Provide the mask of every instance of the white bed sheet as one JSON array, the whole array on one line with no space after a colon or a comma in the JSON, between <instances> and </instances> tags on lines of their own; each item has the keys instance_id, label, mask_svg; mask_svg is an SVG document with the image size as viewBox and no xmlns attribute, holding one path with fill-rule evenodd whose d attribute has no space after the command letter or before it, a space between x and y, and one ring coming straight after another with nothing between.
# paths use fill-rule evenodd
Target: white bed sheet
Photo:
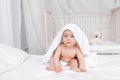
<instances>
[{"instance_id":1,"label":"white bed sheet","mask_svg":"<svg viewBox=\"0 0 120 80\"><path fill-rule=\"evenodd\" d=\"M1 75L0 76L0 80L120 80L120 75L119 77L120 71L120 63L119 65L120 59L120 55L97 55L95 56L98 62L95 68L87 69L89 70L85 73L79 73L71 71L66 70L59 72L61 73L56 73L52 71L49 71L45 70L45 66L40 63L41 61L40 56L32 55L29 59L22 64L20 66L13 70L5 73Z\"/></svg>"},{"instance_id":2,"label":"white bed sheet","mask_svg":"<svg viewBox=\"0 0 120 80\"><path fill-rule=\"evenodd\" d=\"M120 44L117 44L113 42L105 42L101 44L90 45L90 51L92 52L101 53L105 53L103 54L108 53L120 53Z\"/></svg>"}]
</instances>

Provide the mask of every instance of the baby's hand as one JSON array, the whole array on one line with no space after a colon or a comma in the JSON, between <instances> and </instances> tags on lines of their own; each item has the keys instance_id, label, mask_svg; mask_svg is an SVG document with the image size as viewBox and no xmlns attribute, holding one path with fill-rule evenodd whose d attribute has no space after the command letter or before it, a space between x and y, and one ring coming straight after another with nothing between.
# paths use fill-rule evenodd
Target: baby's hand
<instances>
[{"instance_id":1,"label":"baby's hand","mask_svg":"<svg viewBox=\"0 0 120 80\"><path fill-rule=\"evenodd\" d=\"M83 72L87 72L87 70L83 68L81 68L80 71Z\"/></svg>"},{"instance_id":2,"label":"baby's hand","mask_svg":"<svg viewBox=\"0 0 120 80\"><path fill-rule=\"evenodd\" d=\"M58 73L62 70L60 67L56 67L58 68L55 68L55 72Z\"/></svg>"}]
</instances>

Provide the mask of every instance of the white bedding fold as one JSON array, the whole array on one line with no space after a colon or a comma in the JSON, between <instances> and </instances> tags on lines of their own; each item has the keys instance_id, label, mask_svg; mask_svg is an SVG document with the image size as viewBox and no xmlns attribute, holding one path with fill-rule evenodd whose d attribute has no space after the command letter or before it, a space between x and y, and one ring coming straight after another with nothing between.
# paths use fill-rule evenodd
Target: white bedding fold
<instances>
[{"instance_id":1,"label":"white bedding fold","mask_svg":"<svg viewBox=\"0 0 120 80\"><path fill-rule=\"evenodd\" d=\"M41 64L41 56L37 55L31 55L26 61L15 69L1 75L0 76L0 80L120 80L120 75L119 77L120 71L120 63L119 65L120 59L120 55L108 55L110 56L103 55L105 56L98 55L88 56L88 57L92 56L90 57L95 60L94 58L97 58L99 63L97 63L97 67L95 68L88 69L86 73L82 72L78 73L73 71L67 70L63 70L59 73L57 73L53 71L48 71L45 69L45 65Z\"/></svg>"}]
</instances>

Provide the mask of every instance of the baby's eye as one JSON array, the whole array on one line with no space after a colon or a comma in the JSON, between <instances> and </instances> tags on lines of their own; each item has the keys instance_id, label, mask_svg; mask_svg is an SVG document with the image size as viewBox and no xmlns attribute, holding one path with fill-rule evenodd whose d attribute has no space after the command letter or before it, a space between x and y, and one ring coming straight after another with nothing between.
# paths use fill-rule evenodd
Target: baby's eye
<instances>
[{"instance_id":1,"label":"baby's eye","mask_svg":"<svg viewBox=\"0 0 120 80\"><path fill-rule=\"evenodd\" d=\"M69 37L66 35L64 35L64 37Z\"/></svg>"},{"instance_id":2,"label":"baby's eye","mask_svg":"<svg viewBox=\"0 0 120 80\"><path fill-rule=\"evenodd\" d=\"M70 37L75 37L73 35Z\"/></svg>"}]
</instances>

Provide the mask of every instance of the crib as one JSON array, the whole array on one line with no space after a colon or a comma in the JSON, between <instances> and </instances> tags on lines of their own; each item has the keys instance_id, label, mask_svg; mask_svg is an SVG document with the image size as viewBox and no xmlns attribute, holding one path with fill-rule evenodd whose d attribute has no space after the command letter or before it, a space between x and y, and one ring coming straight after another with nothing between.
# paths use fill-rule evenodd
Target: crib
<instances>
[{"instance_id":1,"label":"crib","mask_svg":"<svg viewBox=\"0 0 120 80\"><path fill-rule=\"evenodd\" d=\"M62 26L68 23L74 23L78 25L85 33L90 41L91 37L92 38L93 33L97 31L98 32L100 33L102 41L103 41L102 43L97 45L97 49L98 47L99 49L100 50L96 49L96 45L90 45L90 49L92 52L103 53L120 53L120 36L119 38L120 30L120 7L116 7L118 8L113 9L110 14L88 14L90 13L86 14L75 15L63 16L53 16L51 12L47 10L46 9L44 16L45 14L45 18L44 21L45 19L46 36L46 40L47 46L46 44L47 48L48 48L52 41L55 36L59 30ZM114 44L114 48L112 47ZM106 45L107 42L107 47ZM112 42L112 46L111 44ZM108 47L109 45L109 49ZM104 50L105 49L107 50Z\"/></svg>"}]
</instances>

